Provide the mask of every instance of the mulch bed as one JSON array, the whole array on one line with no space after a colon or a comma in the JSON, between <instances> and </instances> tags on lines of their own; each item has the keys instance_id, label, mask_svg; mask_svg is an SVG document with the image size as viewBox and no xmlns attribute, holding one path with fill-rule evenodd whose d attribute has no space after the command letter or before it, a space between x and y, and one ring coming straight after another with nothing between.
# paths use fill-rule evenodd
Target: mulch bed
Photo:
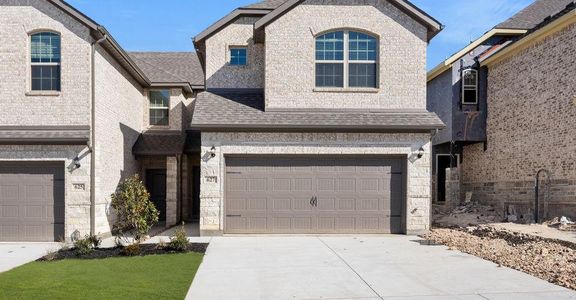
<instances>
[{"instance_id":1,"label":"mulch bed","mask_svg":"<svg viewBox=\"0 0 576 300\"><path fill-rule=\"evenodd\" d=\"M66 249L62 249L54 253L49 254L37 260L40 261L55 261L69 259L101 259L115 257L127 257L123 250L123 247L117 247L113 248L95 248L90 254L80 255L74 248ZM176 251L166 247L162 247L157 244L140 244L140 254L137 256L157 255L170 254L187 253L185 252L205 253L208 246L208 243L190 243L186 252Z\"/></svg>"}]
</instances>

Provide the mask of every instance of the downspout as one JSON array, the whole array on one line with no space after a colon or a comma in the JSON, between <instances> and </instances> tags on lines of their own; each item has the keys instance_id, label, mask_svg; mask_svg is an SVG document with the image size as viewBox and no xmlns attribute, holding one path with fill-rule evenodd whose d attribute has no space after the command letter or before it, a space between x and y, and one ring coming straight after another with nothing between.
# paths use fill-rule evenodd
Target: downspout
<instances>
[{"instance_id":1,"label":"downspout","mask_svg":"<svg viewBox=\"0 0 576 300\"><path fill-rule=\"evenodd\" d=\"M96 232L96 224L95 220L96 214L95 210L96 208L95 182L96 170L95 162L96 158L95 151L95 123L96 125L95 116L95 109L96 111L95 98L96 94L95 85L96 81L95 76L95 60L96 46L102 43L107 39L107 35L103 33L102 37L91 44L91 97L90 101L91 109L90 113L91 125L91 131L89 147L91 160L90 165L90 234L95 236Z\"/></svg>"}]
</instances>

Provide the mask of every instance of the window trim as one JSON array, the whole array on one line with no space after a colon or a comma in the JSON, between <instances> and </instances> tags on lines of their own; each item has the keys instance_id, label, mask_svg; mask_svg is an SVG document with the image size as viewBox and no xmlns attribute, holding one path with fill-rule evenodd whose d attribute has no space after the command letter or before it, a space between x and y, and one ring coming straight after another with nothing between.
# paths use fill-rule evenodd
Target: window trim
<instances>
[{"instance_id":1,"label":"window trim","mask_svg":"<svg viewBox=\"0 0 576 300\"><path fill-rule=\"evenodd\" d=\"M376 93L380 91L380 64L381 66L380 57L380 37L378 34L365 30L357 28L341 28L337 29L332 29L320 32L314 35L313 40L313 60L314 58L313 89L314 92L341 92L360 93L364 92L369 93ZM352 63L363 64L376 64L375 87L349 87L349 65L351 60L349 58L350 53L349 50L350 46L349 33L354 32L365 34L376 39L377 46L376 53L376 58L374 61L368 60L353 60ZM330 60L323 60L321 61L316 59L316 42L318 38L326 34L332 33L334 32L343 32L344 36L344 55L344 59L342 61ZM316 84L316 66L318 63L335 64L344 64L343 69L343 87L318 87Z\"/></svg>"},{"instance_id":2,"label":"window trim","mask_svg":"<svg viewBox=\"0 0 576 300\"><path fill-rule=\"evenodd\" d=\"M170 123L170 107L172 99L171 98L172 96L171 89L149 89L147 93L148 102L148 122L149 128L167 128L171 126ZM152 92L167 92L168 94L168 102L167 107L152 107L151 102L151 98L150 96ZM168 113L167 124L152 124L151 121L151 111L154 110L166 110Z\"/></svg>"},{"instance_id":3,"label":"window trim","mask_svg":"<svg viewBox=\"0 0 576 300\"><path fill-rule=\"evenodd\" d=\"M477 69L473 68L467 68L461 71L461 101L462 105L476 105L478 104L479 96L479 73ZM473 85L466 85L465 83L464 76L465 72L473 72L475 75L475 84ZM465 101L465 92L469 90L474 90L475 92L475 101L473 102L469 102Z\"/></svg>"},{"instance_id":4,"label":"window trim","mask_svg":"<svg viewBox=\"0 0 576 300\"><path fill-rule=\"evenodd\" d=\"M28 32L27 43L28 47L27 54L27 67L28 71L27 82L28 82L26 96L57 96L61 95L63 89L62 86L62 65L63 61L62 54L62 43L63 39L62 34L58 31L52 29L44 28L40 28ZM56 63L50 63L32 62L32 36L42 33L51 33L59 36L60 40L60 62ZM59 78L59 85L60 85L58 90L33 90L33 82L32 78L33 66L59 66Z\"/></svg>"},{"instance_id":5,"label":"window trim","mask_svg":"<svg viewBox=\"0 0 576 300\"><path fill-rule=\"evenodd\" d=\"M250 58L248 46L247 45L241 46L243 45L230 45L228 48L228 65L235 67L248 67L250 62ZM246 64L243 65L239 64L232 64L232 50L235 50L233 49L238 49L245 50L246 52Z\"/></svg>"}]
</instances>

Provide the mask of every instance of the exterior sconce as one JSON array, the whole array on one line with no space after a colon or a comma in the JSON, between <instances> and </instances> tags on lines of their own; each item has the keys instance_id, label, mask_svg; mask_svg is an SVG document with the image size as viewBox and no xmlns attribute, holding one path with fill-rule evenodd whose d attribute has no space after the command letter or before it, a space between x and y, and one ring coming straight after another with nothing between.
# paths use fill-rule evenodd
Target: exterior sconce
<instances>
[{"instance_id":1,"label":"exterior sconce","mask_svg":"<svg viewBox=\"0 0 576 300\"><path fill-rule=\"evenodd\" d=\"M210 157L212 158L216 157L216 148L217 147L213 146L210 151Z\"/></svg>"},{"instance_id":2,"label":"exterior sconce","mask_svg":"<svg viewBox=\"0 0 576 300\"><path fill-rule=\"evenodd\" d=\"M418 151L417 154L418 159L420 159L424 156L425 152L425 151L422 146Z\"/></svg>"},{"instance_id":3,"label":"exterior sconce","mask_svg":"<svg viewBox=\"0 0 576 300\"><path fill-rule=\"evenodd\" d=\"M78 157L74 158L73 163L75 169L79 169L81 166L80 159L81 158Z\"/></svg>"}]
</instances>

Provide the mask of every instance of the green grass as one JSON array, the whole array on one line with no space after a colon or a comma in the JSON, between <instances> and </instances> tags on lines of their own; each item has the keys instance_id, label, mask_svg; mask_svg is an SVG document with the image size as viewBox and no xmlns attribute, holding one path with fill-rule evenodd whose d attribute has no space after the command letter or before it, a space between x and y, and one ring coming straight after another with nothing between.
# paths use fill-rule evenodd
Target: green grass
<instances>
[{"instance_id":1,"label":"green grass","mask_svg":"<svg viewBox=\"0 0 576 300\"><path fill-rule=\"evenodd\" d=\"M142 257L114 258L95 260L67 260L52 262L33 262L5 273L0 273L0 299L184 299L203 257L202 254L191 253L187 254L155 255Z\"/></svg>"}]
</instances>

